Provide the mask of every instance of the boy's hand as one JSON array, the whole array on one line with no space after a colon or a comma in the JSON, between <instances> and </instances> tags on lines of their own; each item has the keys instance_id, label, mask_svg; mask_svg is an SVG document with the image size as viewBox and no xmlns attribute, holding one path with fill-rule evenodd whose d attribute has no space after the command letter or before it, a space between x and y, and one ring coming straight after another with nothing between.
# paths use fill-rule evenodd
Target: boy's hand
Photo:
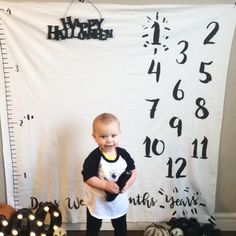
<instances>
[{"instance_id":1,"label":"boy's hand","mask_svg":"<svg viewBox=\"0 0 236 236\"><path fill-rule=\"evenodd\" d=\"M127 191L129 187L129 185L127 183L121 190L120 192L122 193Z\"/></svg>"},{"instance_id":2,"label":"boy's hand","mask_svg":"<svg viewBox=\"0 0 236 236\"><path fill-rule=\"evenodd\" d=\"M106 191L114 194L118 194L120 191L119 186L113 181L106 181L105 189Z\"/></svg>"}]
</instances>

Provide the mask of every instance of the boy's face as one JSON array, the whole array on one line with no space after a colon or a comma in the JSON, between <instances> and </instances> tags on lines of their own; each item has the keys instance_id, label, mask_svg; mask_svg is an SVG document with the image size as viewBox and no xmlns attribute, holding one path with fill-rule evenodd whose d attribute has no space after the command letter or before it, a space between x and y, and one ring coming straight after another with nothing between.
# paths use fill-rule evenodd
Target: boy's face
<instances>
[{"instance_id":1,"label":"boy's face","mask_svg":"<svg viewBox=\"0 0 236 236\"><path fill-rule=\"evenodd\" d=\"M96 123L94 129L93 136L96 142L100 148L102 152L109 153L113 153L118 145L120 136L120 129L119 124L115 121L113 121L109 123L98 122Z\"/></svg>"}]
</instances>

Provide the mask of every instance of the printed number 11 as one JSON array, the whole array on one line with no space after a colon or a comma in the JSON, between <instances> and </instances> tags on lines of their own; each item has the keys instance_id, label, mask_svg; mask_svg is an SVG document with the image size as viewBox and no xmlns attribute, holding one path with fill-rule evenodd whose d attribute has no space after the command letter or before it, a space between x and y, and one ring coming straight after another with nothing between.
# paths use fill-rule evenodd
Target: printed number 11
<instances>
[{"instance_id":1,"label":"printed number 11","mask_svg":"<svg viewBox=\"0 0 236 236\"><path fill-rule=\"evenodd\" d=\"M200 157L201 159L205 159L209 158L207 156L207 150L208 140L205 136L201 143L202 145L201 155ZM192 142L193 148L193 153L192 158L199 158L197 154L198 144L198 140L196 139Z\"/></svg>"}]
</instances>

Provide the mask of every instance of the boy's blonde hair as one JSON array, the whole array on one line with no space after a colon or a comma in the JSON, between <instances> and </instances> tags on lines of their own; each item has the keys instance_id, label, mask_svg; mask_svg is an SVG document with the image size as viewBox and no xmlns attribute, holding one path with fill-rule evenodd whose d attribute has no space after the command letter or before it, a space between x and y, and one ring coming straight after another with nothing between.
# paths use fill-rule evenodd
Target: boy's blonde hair
<instances>
[{"instance_id":1,"label":"boy's blonde hair","mask_svg":"<svg viewBox=\"0 0 236 236\"><path fill-rule=\"evenodd\" d=\"M93 124L93 132L95 132L95 127L98 122L101 122L105 124L108 124L115 121L115 122L119 123L118 124L120 128L120 123L117 117L114 115L110 113L103 113L99 115L94 119Z\"/></svg>"}]
</instances>

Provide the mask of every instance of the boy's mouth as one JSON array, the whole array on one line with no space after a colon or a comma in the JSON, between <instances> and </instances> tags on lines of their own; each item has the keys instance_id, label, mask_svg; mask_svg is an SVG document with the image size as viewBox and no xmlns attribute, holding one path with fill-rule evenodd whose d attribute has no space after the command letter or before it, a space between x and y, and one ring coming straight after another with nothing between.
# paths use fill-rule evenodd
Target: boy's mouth
<instances>
[{"instance_id":1,"label":"boy's mouth","mask_svg":"<svg viewBox=\"0 0 236 236\"><path fill-rule=\"evenodd\" d=\"M110 149L114 147L114 145L106 145L104 146L106 149Z\"/></svg>"}]
</instances>

